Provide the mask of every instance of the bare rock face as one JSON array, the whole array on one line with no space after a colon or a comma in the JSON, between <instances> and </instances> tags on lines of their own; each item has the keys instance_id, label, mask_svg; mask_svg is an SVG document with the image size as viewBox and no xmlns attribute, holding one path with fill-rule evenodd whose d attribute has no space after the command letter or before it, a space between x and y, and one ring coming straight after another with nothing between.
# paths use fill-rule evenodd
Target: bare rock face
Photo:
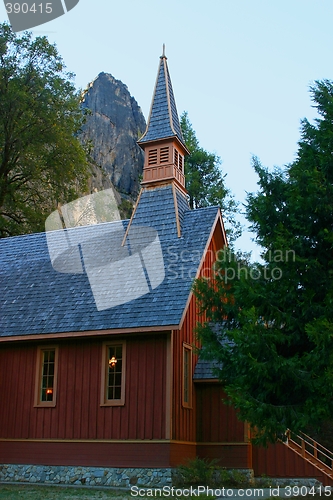
<instances>
[{"instance_id":1,"label":"bare rock face","mask_svg":"<svg viewBox=\"0 0 333 500\"><path fill-rule=\"evenodd\" d=\"M94 163L104 171L104 177L103 183L100 187L97 178L93 184L96 190L105 188L110 182L123 196L135 199L139 190L144 158L143 153L136 141L141 137L146 127L146 122L141 110L136 101L130 94L126 85L109 74L103 72L90 84L83 97L82 107L90 110L87 120L82 130L82 140L92 144L91 156Z\"/></svg>"}]
</instances>

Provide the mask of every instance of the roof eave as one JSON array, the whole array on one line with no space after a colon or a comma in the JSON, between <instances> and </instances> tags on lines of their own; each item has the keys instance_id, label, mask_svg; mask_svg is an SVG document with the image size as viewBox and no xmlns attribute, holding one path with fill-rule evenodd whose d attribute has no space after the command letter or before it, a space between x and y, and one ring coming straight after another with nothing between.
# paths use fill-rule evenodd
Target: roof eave
<instances>
[{"instance_id":1,"label":"roof eave","mask_svg":"<svg viewBox=\"0 0 333 500\"><path fill-rule=\"evenodd\" d=\"M51 333L31 334L20 335L0 336L0 343L36 340L43 340L41 341L50 340L72 338L95 337L115 335L126 335L140 333L160 333L164 332L167 333L173 330L178 330L180 325L167 325L165 326L152 326L129 328L110 329L68 332Z\"/></svg>"},{"instance_id":2,"label":"roof eave","mask_svg":"<svg viewBox=\"0 0 333 500\"><path fill-rule=\"evenodd\" d=\"M137 143L144 151L144 146L153 144L157 142L159 143L166 142L171 140L175 140L182 149L184 155L190 155L190 152L184 143L180 139L176 133L175 135L171 135L166 137L159 138L151 140L143 140L144 136L142 136L142 138L137 141Z\"/></svg>"},{"instance_id":3,"label":"roof eave","mask_svg":"<svg viewBox=\"0 0 333 500\"><path fill-rule=\"evenodd\" d=\"M206 246L203 252L201 260L197 268L197 271L194 280L198 279L202 267L204 262L205 257L216 228L219 223L221 224L222 235L225 245L228 246L228 244L224 226L220 208L218 206L216 216L214 222L212 226L211 231L206 243ZM181 328L185 319L187 311L189 307L193 294L193 288L190 292L185 308L184 308L182 317L180 323L180 328Z\"/></svg>"}]
</instances>

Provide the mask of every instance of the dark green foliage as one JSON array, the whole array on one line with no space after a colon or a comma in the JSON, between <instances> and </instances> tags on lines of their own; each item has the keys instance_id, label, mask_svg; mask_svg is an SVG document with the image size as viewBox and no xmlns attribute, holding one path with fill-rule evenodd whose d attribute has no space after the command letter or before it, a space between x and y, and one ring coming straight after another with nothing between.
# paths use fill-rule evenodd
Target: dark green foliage
<instances>
[{"instance_id":1,"label":"dark green foliage","mask_svg":"<svg viewBox=\"0 0 333 500\"><path fill-rule=\"evenodd\" d=\"M224 487L243 487L249 485L249 480L246 473L235 470L228 470L217 465L218 461L217 459L210 460L206 458L197 458L187 460L186 464L178 466L173 477L173 483L177 486L184 487L193 486Z\"/></svg>"},{"instance_id":2,"label":"dark green foliage","mask_svg":"<svg viewBox=\"0 0 333 500\"><path fill-rule=\"evenodd\" d=\"M69 201L85 188L88 172L85 152L75 134L80 128L83 118L79 105L79 96L71 81L72 75L65 72L64 64L55 47L49 43L45 37L33 38L31 33L25 33L18 37L7 24L3 22L0 26L0 236L5 236L43 230L45 218L60 203Z\"/></svg>"},{"instance_id":3,"label":"dark green foliage","mask_svg":"<svg viewBox=\"0 0 333 500\"><path fill-rule=\"evenodd\" d=\"M189 203L191 208L200 208L217 205L221 207L225 221L227 222L227 231L230 242L234 240L241 235L241 228L239 222L236 221L235 214L238 213L238 206L230 192L225 185L225 176L222 172L220 159L216 154L208 152L200 147L191 123L186 112L181 115L181 127L184 139L187 147L190 152L189 156L185 157L185 165L186 187L189 197Z\"/></svg>"},{"instance_id":4,"label":"dark green foliage","mask_svg":"<svg viewBox=\"0 0 333 500\"><path fill-rule=\"evenodd\" d=\"M240 255L221 253L214 282L196 282L196 293L203 308L207 311L209 323L199 326L198 332L203 344L206 357L216 359L224 363L219 375L226 385L226 390L232 402L239 410L240 419L249 421L257 430L257 442L273 441L282 436L287 428L297 431L311 425L316 427L324 420L333 416L333 155L333 83L328 81L316 82L311 92L320 117L312 124L303 119L297 159L285 169L269 172L254 158L254 167L259 177L259 193L248 195L247 216L257 236L257 240L264 248L263 263L251 263Z\"/></svg>"},{"instance_id":5,"label":"dark green foliage","mask_svg":"<svg viewBox=\"0 0 333 500\"><path fill-rule=\"evenodd\" d=\"M181 465L177 467L176 474L177 483L180 485L187 485L185 486L194 485L211 485L213 480L213 476L217 466L217 460L213 460L203 459L197 457L193 459L188 459L185 465Z\"/></svg>"},{"instance_id":6,"label":"dark green foliage","mask_svg":"<svg viewBox=\"0 0 333 500\"><path fill-rule=\"evenodd\" d=\"M130 200L122 198L120 205L118 207L121 219L127 219L131 217L133 210L133 202L130 201Z\"/></svg>"}]
</instances>

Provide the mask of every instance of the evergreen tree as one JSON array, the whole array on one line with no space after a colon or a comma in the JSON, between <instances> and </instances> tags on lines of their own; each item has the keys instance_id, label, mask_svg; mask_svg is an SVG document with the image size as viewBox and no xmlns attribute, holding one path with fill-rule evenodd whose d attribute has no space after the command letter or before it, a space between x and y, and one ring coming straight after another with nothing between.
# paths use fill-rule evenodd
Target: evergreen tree
<instances>
[{"instance_id":1,"label":"evergreen tree","mask_svg":"<svg viewBox=\"0 0 333 500\"><path fill-rule=\"evenodd\" d=\"M221 169L221 159L214 153L209 153L200 146L197 138L186 112L181 115L181 128L186 145L191 154L185 158L186 188L188 192L190 207L193 209L206 207L214 205L221 207L226 224L226 228L229 240L231 242L241 235L241 226L235 217L238 212L238 206L225 183L225 176Z\"/></svg>"},{"instance_id":2,"label":"evergreen tree","mask_svg":"<svg viewBox=\"0 0 333 500\"><path fill-rule=\"evenodd\" d=\"M85 186L88 172L85 152L76 135L82 123L83 116L79 106L79 96L74 87L71 74L65 72L64 64L55 47L49 43L45 37L32 38L32 33L26 33L17 37L8 24L4 23L0 25L0 237L43 230L45 219L58 203L71 201Z\"/></svg>"},{"instance_id":3,"label":"evergreen tree","mask_svg":"<svg viewBox=\"0 0 333 500\"><path fill-rule=\"evenodd\" d=\"M301 136L296 160L286 168L269 172L254 158L254 167L259 177L259 193L248 195L247 216L257 236L257 242L264 247L263 263L250 263L239 255L221 251L217 264L215 279L211 282L196 282L196 294L207 313L207 323L198 327L198 332L203 344L203 354L209 359L217 360L222 363L218 375L224 382L231 401L239 411L240 418L249 421L257 431L257 439L263 442L275 440L289 428L295 431L318 425L326 419L333 417L333 151L333 82L319 80L311 89L312 98L319 114L313 125L304 119L301 126Z\"/></svg>"}]
</instances>

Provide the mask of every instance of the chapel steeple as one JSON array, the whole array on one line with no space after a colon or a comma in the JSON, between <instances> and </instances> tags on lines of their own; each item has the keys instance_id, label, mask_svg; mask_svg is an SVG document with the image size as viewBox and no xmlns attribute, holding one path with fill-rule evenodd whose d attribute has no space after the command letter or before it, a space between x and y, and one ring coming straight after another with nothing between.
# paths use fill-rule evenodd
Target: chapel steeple
<instances>
[{"instance_id":1,"label":"chapel steeple","mask_svg":"<svg viewBox=\"0 0 333 500\"><path fill-rule=\"evenodd\" d=\"M184 141L182 134L178 115L166 58L164 44L163 47L163 52L160 58L158 72L151 107L146 130L138 143L145 153L142 187L153 187L162 184L175 183L180 190L186 193L185 185L184 166L184 156L189 153Z\"/></svg>"}]
</instances>

